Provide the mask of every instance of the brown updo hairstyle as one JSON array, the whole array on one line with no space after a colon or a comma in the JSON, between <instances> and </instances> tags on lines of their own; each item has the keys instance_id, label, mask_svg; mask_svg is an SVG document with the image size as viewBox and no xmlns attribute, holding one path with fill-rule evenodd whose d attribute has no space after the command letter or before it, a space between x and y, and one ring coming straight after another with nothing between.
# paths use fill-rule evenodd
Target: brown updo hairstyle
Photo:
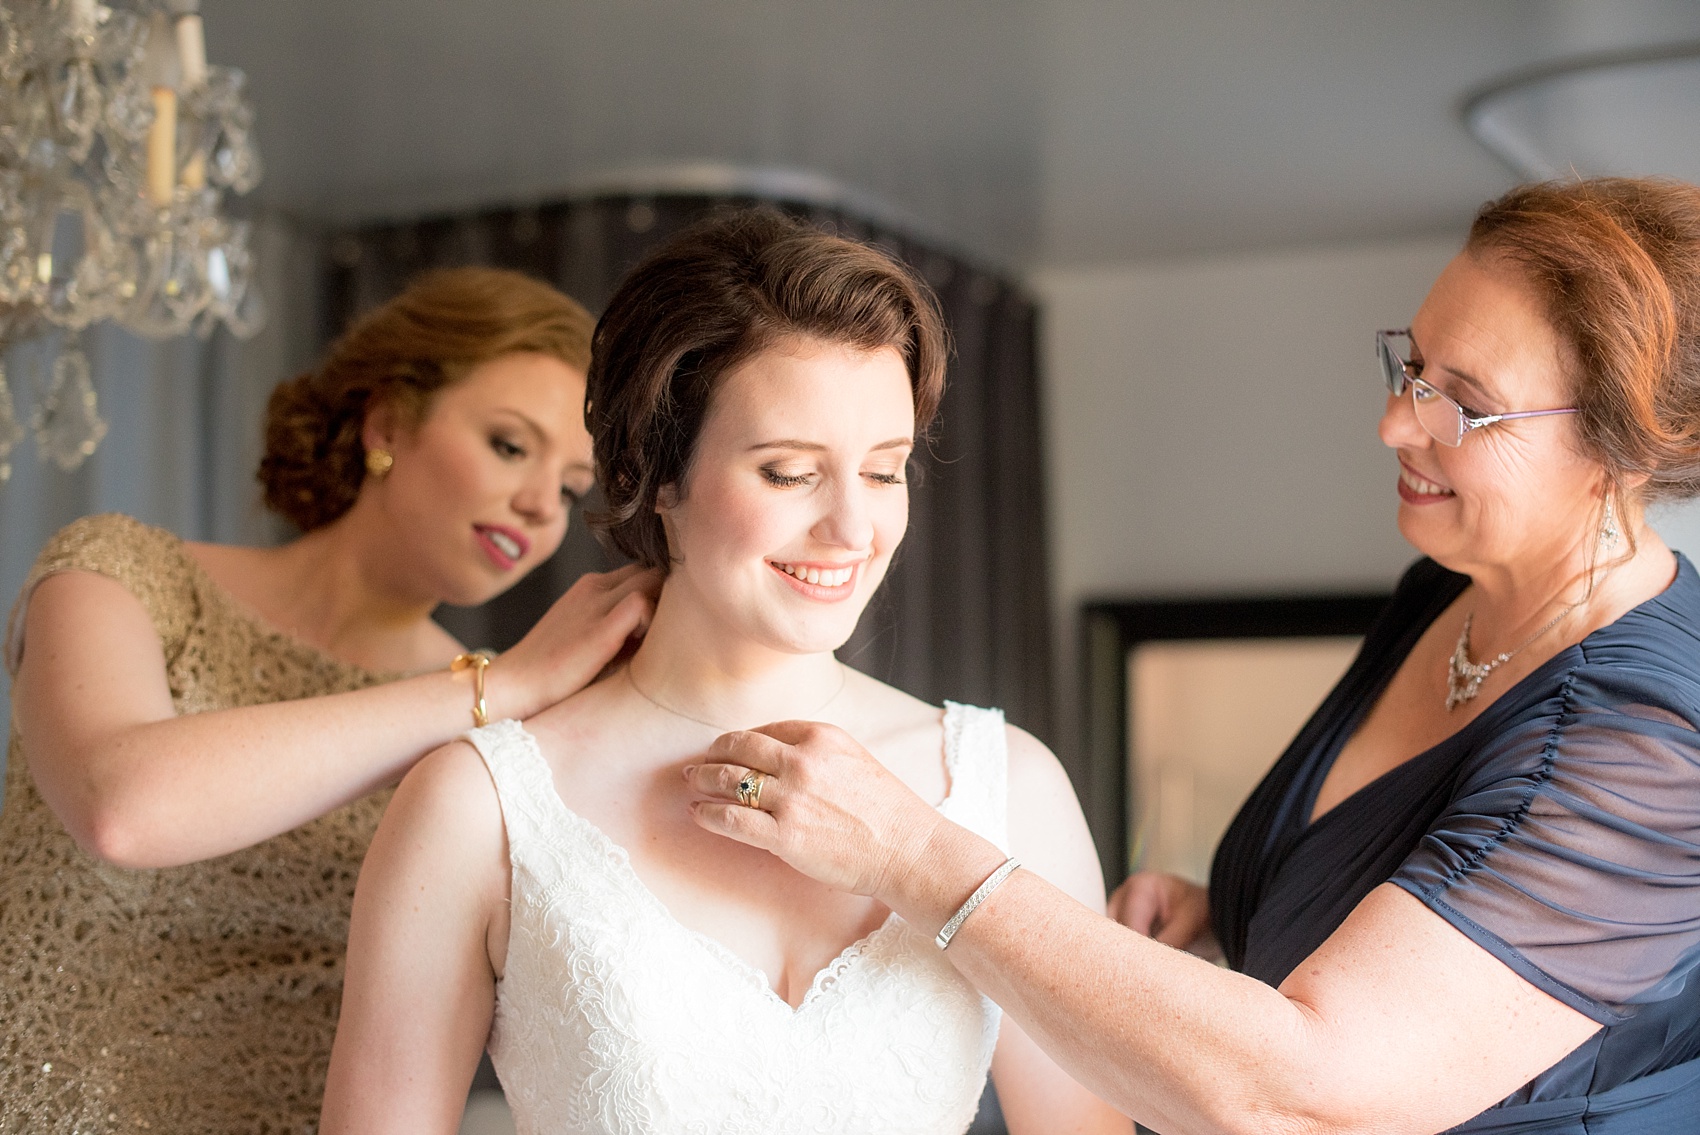
<instances>
[{"instance_id":1,"label":"brown updo hairstyle","mask_svg":"<svg viewBox=\"0 0 1700 1135\"><path fill-rule=\"evenodd\" d=\"M1620 509L1624 506L1622 478L1645 474L1636 504L1700 495L1700 187L1670 180L1595 178L1522 185L1483 207L1473 222L1466 251L1502 257L1523 271L1545 300L1550 321L1570 348L1577 372L1572 378L1579 434L1586 451L1604 464Z\"/></svg>"},{"instance_id":2,"label":"brown updo hairstyle","mask_svg":"<svg viewBox=\"0 0 1700 1135\"><path fill-rule=\"evenodd\" d=\"M544 282L510 271L467 266L424 273L398 296L360 318L331 347L316 369L279 384L270 395L266 418L264 453L258 471L266 505L305 532L335 521L353 505L366 472L362 431L369 409L385 402L396 407L409 427L422 423L437 392L459 381L479 365L516 352L548 354L580 372L588 368L593 321L583 307Z\"/></svg>"},{"instance_id":3,"label":"brown updo hairstyle","mask_svg":"<svg viewBox=\"0 0 1700 1135\"><path fill-rule=\"evenodd\" d=\"M681 232L641 261L620 284L596 328L587 391L587 419L606 508L585 518L607 544L648 567L667 567L670 553L656 504L664 488L683 484L715 384L730 369L788 338L808 338L865 350L894 346L908 365L918 433L924 433L934 419L943 390L948 343L944 325L931 289L890 256L872 247L829 234L764 207L718 214Z\"/></svg>"}]
</instances>

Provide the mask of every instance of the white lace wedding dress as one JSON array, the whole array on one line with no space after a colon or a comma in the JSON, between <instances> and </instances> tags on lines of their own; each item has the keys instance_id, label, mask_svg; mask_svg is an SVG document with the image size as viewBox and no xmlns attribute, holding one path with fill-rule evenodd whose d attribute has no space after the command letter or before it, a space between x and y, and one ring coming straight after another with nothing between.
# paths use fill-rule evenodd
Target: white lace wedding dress
<instances>
[{"instance_id":1,"label":"white lace wedding dress","mask_svg":"<svg viewBox=\"0 0 1700 1135\"><path fill-rule=\"evenodd\" d=\"M562 802L535 740L518 722L504 720L468 734L488 765L500 799L512 862L511 934L504 978L499 984L490 1051L521 1135L812 1135L961 1135L973 1120L1001 1020L998 1008L959 976L926 934L894 915L822 970L795 1011L772 990L764 974L715 941L676 922L635 874L625 851ZM1007 757L1002 713L946 704L945 756L950 788L940 812L1002 846L1006 838Z\"/></svg>"}]
</instances>

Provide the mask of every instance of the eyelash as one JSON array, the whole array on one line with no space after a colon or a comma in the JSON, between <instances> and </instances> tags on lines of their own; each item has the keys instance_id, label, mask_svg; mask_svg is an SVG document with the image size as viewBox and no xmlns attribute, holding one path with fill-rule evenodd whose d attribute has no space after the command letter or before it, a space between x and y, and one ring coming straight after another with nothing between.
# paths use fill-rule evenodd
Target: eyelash
<instances>
[{"instance_id":1,"label":"eyelash","mask_svg":"<svg viewBox=\"0 0 1700 1135\"><path fill-rule=\"evenodd\" d=\"M1457 402L1460 408L1469 418L1479 418L1487 415L1461 402ZM1424 365L1421 359L1413 359L1411 365L1416 377L1421 378L1424 371Z\"/></svg>"},{"instance_id":2,"label":"eyelash","mask_svg":"<svg viewBox=\"0 0 1700 1135\"><path fill-rule=\"evenodd\" d=\"M810 482L811 474L788 475L770 467L763 467L761 471L764 477L771 484L777 487L798 487ZM906 483L898 474L870 473L866 475L878 484L889 486L902 485Z\"/></svg>"}]
</instances>

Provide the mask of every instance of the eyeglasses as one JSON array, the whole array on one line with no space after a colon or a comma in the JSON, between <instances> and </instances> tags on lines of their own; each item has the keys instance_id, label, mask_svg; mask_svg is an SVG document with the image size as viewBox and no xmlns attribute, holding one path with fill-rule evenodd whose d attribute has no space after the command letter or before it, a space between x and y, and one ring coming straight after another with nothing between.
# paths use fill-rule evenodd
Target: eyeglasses
<instances>
[{"instance_id":1,"label":"eyeglasses","mask_svg":"<svg viewBox=\"0 0 1700 1135\"><path fill-rule=\"evenodd\" d=\"M1455 401L1421 378L1421 365L1401 355L1390 340L1394 338L1410 339L1410 329L1377 331L1376 336L1377 352L1388 388L1394 396L1402 395L1406 387L1410 386L1416 417L1427 433L1436 440L1450 447L1458 447L1469 431L1506 420L1577 413L1577 408L1524 411L1472 417Z\"/></svg>"}]
</instances>

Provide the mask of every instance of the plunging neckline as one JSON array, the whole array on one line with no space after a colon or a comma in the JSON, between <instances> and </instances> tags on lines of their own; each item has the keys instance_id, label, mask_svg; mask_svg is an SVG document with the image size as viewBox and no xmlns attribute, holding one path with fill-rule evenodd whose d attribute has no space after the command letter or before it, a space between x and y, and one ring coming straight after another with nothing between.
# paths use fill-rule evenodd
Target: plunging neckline
<instances>
[{"instance_id":1,"label":"plunging neckline","mask_svg":"<svg viewBox=\"0 0 1700 1135\"><path fill-rule=\"evenodd\" d=\"M1513 704L1509 699L1554 664L1580 648L1588 636L1562 649L1493 699L1473 718L1432 745L1410 755L1363 784L1319 815L1315 813L1316 802L1340 755L1365 722L1421 639L1469 587L1470 577L1460 575L1461 584L1440 603L1432 616L1416 627L1409 644L1375 681L1373 687L1360 702L1360 708L1344 724L1335 743L1320 754L1303 793L1298 838L1306 838L1334 815L1367 798L1407 770L1416 768L1439 752L1449 749L1461 738L1468 736L1483 722L1501 712L1503 706Z\"/></svg>"},{"instance_id":2,"label":"plunging neckline","mask_svg":"<svg viewBox=\"0 0 1700 1135\"><path fill-rule=\"evenodd\" d=\"M682 923L632 866L630 852L591 821L568 806L554 781L554 772L535 736L518 720L496 723L514 728L537 772L545 779L547 806L558 811L566 827L577 832L601 851L626 889L660 922L675 929L716 962L759 991L768 1000L795 1019L836 985L836 980L854 966L870 947L905 924L895 911L890 911L878 926L847 945L814 974L802 998L794 1006L778 993L766 972L711 935ZM944 797L933 807L947 818L958 787L951 718L960 708L949 704L941 722L947 785Z\"/></svg>"},{"instance_id":3,"label":"plunging neckline","mask_svg":"<svg viewBox=\"0 0 1700 1135\"><path fill-rule=\"evenodd\" d=\"M1366 720L1420 640L1470 586L1470 577L1455 573L1461 582L1437 607L1432 616L1422 622L1396 660L1379 675L1353 715L1344 722L1336 741L1321 753L1312 768L1302 796L1297 838L1304 839L1332 816L1390 782L1404 770L1415 768L1474 732L1483 722L1504 712L1506 706L1517 704L1513 697L1538 678L1545 678L1551 667L1574 665L1574 652L1581 652L1590 640L1655 603L1664 605L1665 596L1678 583L1688 562L1680 553L1676 553L1677 570L1668 584L1612 621L1592 631L1576 642L1562 648L1489 702L1476 716L1434 744L1398 762L1341 799L1320 815L1315 815L1315 803L1340 754Z\"/></svg>"}]
</instances>

